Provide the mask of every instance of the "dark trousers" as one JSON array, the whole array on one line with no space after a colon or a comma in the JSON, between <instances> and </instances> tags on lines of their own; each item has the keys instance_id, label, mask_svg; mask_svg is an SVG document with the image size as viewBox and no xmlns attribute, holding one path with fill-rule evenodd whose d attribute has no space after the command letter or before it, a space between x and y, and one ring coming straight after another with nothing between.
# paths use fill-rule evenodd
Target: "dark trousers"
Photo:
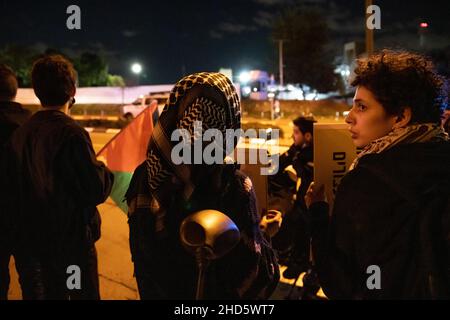
<instances>
[{"instance_id":1,"label":"dark trousers","mask_svg":"<svg viewBox=\"0 0 450 320\"><path fill-rule=\"evenodd\" d=\"M134 261L135 270L135 274L136 280L138 287L139 295L141 300L163 300L168 298L167 292L156 282L154 278L154 274L151 274L145 270L145 263L141 261Z\"/></svg>"},{"instance_id":2,"label":"dark trousers","mask_svg":"<svg viewBox=\"0 0 450 320\"><path fill-rule=\"evenodd\" d=\"M16 267L18 271L22 294L24 300L100 300L97 260L97 253L94 245L88 250L81 254L67 259L65 263L58 262L58 257L54 258L36 258L26 254L20 253L15 256L16 262ZM67 268L71 265L75 265L79 267L81 272L81 288L71 290L67 284L69 278L72 274L67 272Z\"/></svg>"},{"instance_id":3,"label":"dark trousers","mask_svg":"<svg viewBox=\"0 0 450 320\"><path fill-rule=\"evenodd\" d=\"M7 300L10 280L9 270L10 252L6 250L1 250L0 253L0 300Z\"/></svg>"},{"instance_id":4,"label":"dark trousers","mask_svg":"<svg viewBox=\"0 0 450 320\"><path fill-rule=\"evenodd\" d=\"M307 262L309 258L309 223L307 220L306 214L304 210L298 206L294 206L285 216L279 232L272 239L272 246L280 253L281 263L288 264L294 261L299 262Z\"/></svg>"}]
</instances>

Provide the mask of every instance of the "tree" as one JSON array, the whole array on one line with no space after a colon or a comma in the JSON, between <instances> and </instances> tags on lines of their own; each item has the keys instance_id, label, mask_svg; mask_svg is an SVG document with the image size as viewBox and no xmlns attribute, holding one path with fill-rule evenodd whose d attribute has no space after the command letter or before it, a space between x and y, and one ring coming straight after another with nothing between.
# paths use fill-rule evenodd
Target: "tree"
<instances>
[{"instance_id":1,"label":"tree","mask_svg":"<svg viewBox=\"0 0 450 320\"><path fill-rule=\"evenodd\" d=\"M108 74L107 82L107 86L118 87L125 87L125 83L124 78L118 75L114 75Z\"/></svg>"},{"instance_id":2,"label":"tree","mask_svg":"<svg viewBox=\"0 0 450 320\"><path fill-rule=\"evenodd\" d=\"M328 39L328 27L324 18L319 12L312 10L306 10L299 7L295 7L284 11L280 14L273 27L272 36L275 41L280 39L284 39L283 58L285 67L284 72L286 82L297 83L309 86L321 92L334 90L337 82L337 78L334 73L334 67L326 53L326 46Z\"/></svg>"},{"instance_id":3,"label":"tree","mask_svg":"<svg viewBox=\"0 0 450 320\"><path fill-rule=\"evenodd\" d=\"M33 48L20 45L6 45L0 52L0 62L6 64L12 68L15 72L17 76L20 87L31 87L31 70L33 62L39 55Z\"/></svg>"},{"instance_id":4,"label":"tree","mask_svg":"<svg viewBox=\"0 0 450 320\"><path fill-rule=\"evenodd\" d=\"M108 74L108 65L103 57L95 53L87 52L82 53L81 56L73 58L66 55L59 49L52 48L48 48L43 52L39 52L34 48L30 46L14 45L7 45L2 49L0 49L0 62L8 65L14 70L18 78L20 87L31 87L31 71L34 60L47 55L53 55L57 54L65 56L68 60L72 61L78 74L78 83L80 87L111 86L125 86L124 80L121 76Z\"/></svg>"},{"instance_id":5,"label":"tree","mask_svg":"<svg viewBox=\"0 0 450 320\"><path fill-rule=\"evenodd\" d=\"M80 57L74 60L74 66L78 73L78 81L80 87L85 87L106 86L108 78L108 66L103 57L102 57L97 54L89 52L83 52Z\"/></svg>"}]
</instances>

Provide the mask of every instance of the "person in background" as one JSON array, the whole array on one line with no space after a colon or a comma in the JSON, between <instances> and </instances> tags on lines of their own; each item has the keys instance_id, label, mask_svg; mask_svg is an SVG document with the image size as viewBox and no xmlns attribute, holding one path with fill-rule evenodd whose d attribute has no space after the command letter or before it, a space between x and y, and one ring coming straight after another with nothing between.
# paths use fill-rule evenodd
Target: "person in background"
<instances>
[{"instance_id":1,"label":"person in background","mask_svg":"<svg viewBox=\"0 0 450 320\"><path fill-rule=\"evenodd\" d=\"M0 300L6 300L10 281L9 272L9 262L12 252L11 227L6 218L7 213L6 202L4 199L9 183L5 177L5 172L3 168L6 160L6 150L5 146L14 131L24 123L31 117L31 111L24 109L19 103L14 102L17 94L18 86L18 82L14 71L6 65L0 63L0 200L1 205L0 208Z\"/></svg>"},{"instance_id":2,"label":"person in background","mask_svg":"<svg viewBox=\"0 0 450 320\"><path fill-rule=\"evenodd\" d=\"M290 278L296 278L299 273L307 270L309 258L309 241L308 222L305 215L306 209L304 199L307 189L313 178L313 128L316 121L312 118L298 117L293 122L293 143L287 152L280 156L278 174L269 177L269 223L266 222L266 216L262 220L262 229L275 230L271 232L273 247L279 250L280 261L288 266L284 276ZM281 225L278 232L277 225L274 221ZM268 229L265 224L270 225Z\"/></svg>"}]
</instances>

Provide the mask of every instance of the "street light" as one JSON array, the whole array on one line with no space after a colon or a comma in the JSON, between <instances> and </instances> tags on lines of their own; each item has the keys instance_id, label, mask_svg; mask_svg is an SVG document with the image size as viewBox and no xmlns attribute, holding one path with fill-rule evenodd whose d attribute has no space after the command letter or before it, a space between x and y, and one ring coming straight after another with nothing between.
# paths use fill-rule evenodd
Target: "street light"
<instances>
[{"instance_id":1,"label":"street light","mask_svg":"<svg viewBox=\"0 0 450 320\"><path fill-rule=\"evenodd\" d=\"M133 65L132 63L131 70L132 72L136 74L140 74L142 71L142 66L138 63L134 63Z\"/></svg>"},{"instance_id":2,"label":"street light","mask_svg":"<svg viewBox=\"0 0 450 320\"><path fill-rule=\"evenodd\" d=\"M246 84L250 79L250 75L249 72L244 71L243 73L242 71L239 77L239 79L242 84Z\"/></svg>"}]
</instances>

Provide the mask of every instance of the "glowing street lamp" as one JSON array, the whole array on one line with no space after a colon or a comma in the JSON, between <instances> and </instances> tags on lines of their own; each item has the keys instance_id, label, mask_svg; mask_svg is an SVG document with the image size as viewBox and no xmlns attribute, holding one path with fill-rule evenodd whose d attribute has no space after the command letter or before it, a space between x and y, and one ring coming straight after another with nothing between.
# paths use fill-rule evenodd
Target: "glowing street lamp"
<instances>
[{"instance_id":1,"label":"glowing street lamp","mask_svg":"<svg viewBox=\"0 0 450 320\"><path fill-rule=\"evenodd\" d=\"M244 84L248 82L250 80L250 76L249 72L243 71L245 72L241 72L239 78L240 82Z\"/></svg>"},{"instance_id":2,"label":"glowing street lamp","mask_svg":"<svg viewBox=\"0 0 450 320\"><path fill-rule=\"evenodd\" d=\"M142 71L142 66L138 63L134 63L133 65L132 63L131 70L132 72L136 74L140 74Z\"/></svg>"}]
</instances>

